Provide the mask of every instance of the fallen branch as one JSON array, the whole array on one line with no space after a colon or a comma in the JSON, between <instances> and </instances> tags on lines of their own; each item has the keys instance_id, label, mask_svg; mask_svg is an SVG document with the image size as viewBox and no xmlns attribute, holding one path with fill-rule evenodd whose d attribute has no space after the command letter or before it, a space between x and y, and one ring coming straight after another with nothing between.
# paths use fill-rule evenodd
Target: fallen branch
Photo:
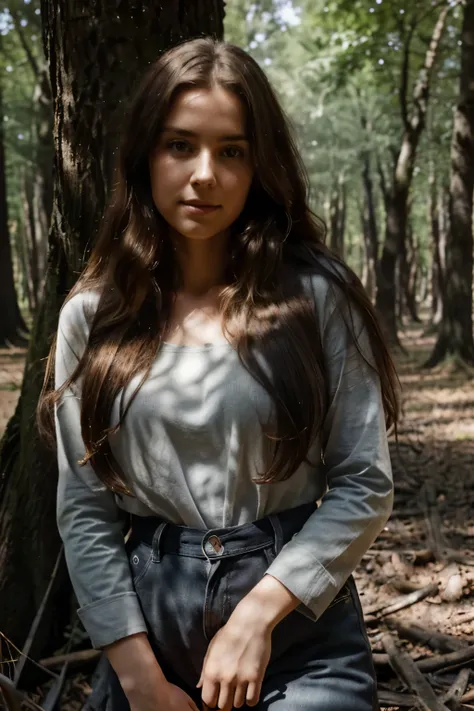
<instances>
[{"instance_id":1,"label":"fallen branch","mask_svg":"<svg viewBox=\"0 0 474 711\"><path fill-rule=\"evenodd\" d=\"M417 697L422 708L428 711L450 711L437 697L434 691L418 667L408 654L398 649L390 633L387 632L382 635L382 642L389 658L390 664L399 677L411 690Z\"/></svg>"},{"instance_id":2,"label":"fallen branch","mask_svg":"<svg viewBox=\"0 0 474 711\"><path fill-rule=\"evenodd\" d=\"M379 702L385 706L412 707L416 705L417 701L414 695L388 691L380 690L378 692L378 696Z\"/></svg>"},{"instance_id":3,"label":"fallen branch","mask_svg":"<svg viewBox=\"0 0 474 711\"><path fill-rule=\"evenodd\" d=\"M432 583L407 595L398 598L393 602L388 605L383 605L377 604L366 608L364 620L367 622L373 622L380 618L411 606L428 597L436 595L438 592L438 586L436 583Z\"/></svg>"},{"instance_id":4,"label":"fallen branch","mask_svg":"<svg viewBox=\"0 0 474 711\"><path fill-rule=\"evenodd\" d=\"M399 593L405 595L419 590L423 587L417 584L401 578L394 578L389 581L391 586Z\"/></svg>"},{"instance_id":5,"label":"fallen branch","mask_svg":"<svg viewBox=\"0 0 474 711\"><path fill-rule=\"evenodd\" d=\"M453 619L450 621L452 625L456 626L474 621L474 611L459 616L458 618Z\"/></svg>"},{"instance_id":6,"label":"fallen branch","mask_svg":"<svg viewBox=\"0 0 474 711\"><path fill-rule=\"evenodd\" d=\"M426 672L434 672L448 669L452 669L465 664L474 660L474 645L470 645L464 649L454 652L442 655L437 655L430 658L418 661L417 664L421 671Z\"/></svg>"},{"instance_id":7,"label":"fallen branch","mask_svg":"<svg viewBox=\"0 0 474 711\"><path fill-rule=\"evenodd\" d=\"M102 654L101 650L87 649L66 654L58 655L42 659L39 663L42 667L49 669L53 669L56 667L62 667L66 662L70 668L71 667L90 662L99 658Z\"/></svg>"},{"instance_id":8,"label":"fallen branch","mask_svg":"<svg viewBox=\"0 0 474 711\"><path fill-rule=\"evenodd\" d=\"M468 642L459 638L432 630L423 628L417 625L408 626L404 625L396 620L391 620L386 622L396 630L399 636L403 638L416 643L420 643L442 653L456 651L460 649L464 649L468 646Z\"/></svg>"},{"instance_id":9,"label":"fallen branch","mask_svg":"<svg viewBox=\"0 0 474 711\"><path fill-rule=\"evenodd\" d=\"M443 670L452 669L470 662L474 659L474 644L470 646L458 651L442 655L437 655L424 659L416 661L412 660L415 665L423 672L435 672ZM390 663L388 654L378 653L373 653L372 655L375 666L385 666Z\"/></svg>"},{"instance_id":10,"label":"fallen branch","mask_svg":"<svg viewBox=\"0 0 474 711\"><path fill-rule=\"evenodd\" d=\"M444 703L450 703L451 711L458 711L461 701L461 700L469 682L471 671L469 668L462 668L456 679L442 698Z\"/></svg>"}]
</instances>

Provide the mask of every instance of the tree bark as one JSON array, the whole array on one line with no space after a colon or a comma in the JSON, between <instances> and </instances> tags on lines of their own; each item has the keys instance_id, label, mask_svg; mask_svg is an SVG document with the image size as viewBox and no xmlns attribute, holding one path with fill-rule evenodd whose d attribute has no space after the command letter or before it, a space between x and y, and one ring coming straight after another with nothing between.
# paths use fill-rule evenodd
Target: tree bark
<instances>
[{"instance_id":1,"label":"tree bark","mask_svg":"<svg viewBox=\"0 0 474 711\"><path fill-rule=\"evenodd\" d=\"M330 247L339 257L344 258L344 239L346 216L346 186L343 174L341 172L334 184L330 200Z\"/></svg>"},{"instance_id":2,"label":"tree bark","mask_svg":"<svg viewBox=\"0 0 474 711\"><path fill-rule=\"evenodd\" d=\"M6 182L4 129L2 91L0 85L0 302L1 306L0 321L0 347L13 346L25 346L27 342L27 329L19 309L16 291L14 282L13 267L8 220L8 212Z\"/></svg>"},{"instance_id":3,"label":"tree bark","mask_svg":"<svg viewBox=\"0 0 474 711\"><path fill-rule=\"evenodd\" d=\"M448 226L449 187L443 186L439 186L437 190L434 184L430 201L430 215L432 242L432 272L431 276L432 284L432 305L431 309L432 315L432 324L438 327L442 320L443 310L443 304L445 299L446 263L446 245Z\"/></svg>"},{"instance_id":4,"label":"tree bark","mask_svg":"<svg viewBox=\"0 0 474 711\"><path fill-rule=\"evenodd\" d=\"M404 289L405 307L412 321L418 323L422 321L418 315L417 302L417 292L419 272L419 247L418 242L414 238L412 225L409 220L407 224L407 251L404 278Z\"/></svg>"},{"instance_id":5,"label":"tree bark","mask_svg":"<svg viewBox=\"0 0 474 711\"><path fill-rule=\"evenodd\" d=\"M34 180L28 168L24 171L23 186L23 198L25 237L25 246L27 254L27 270L26 278L28 282L31 294L30 306L33 318L37 311L38 301L40 287L39 281L40 275L40 266L38 252L38 239L37 228L38 224L35 218L34 199Z\"/></svg>"},{"instance_id":6,"label":"tree bark","mask_svg":"<svg viewBox=\"0 0 474 711\"><path fill-rule=\"evenodd\" d=\"M378 253L378 236L373 187L371 174L370 153L367 151L362 154L362 180L364 197L363 206L363 232L366 261L366 289L372 301L375 296L375 271Z\"/></svg>"},{"instance_id":7,"label":"tree bark","mask_svg":"<svg viewBox=\"0 0 474 711\"><path fill-rule=\"evenodd\" d=\"M413 93L413 107L410 117L408 110L407 91L409 72L410 46L414 28L410 32L406 41L400 91L400 101L404 130L401 146L398 155L392 188L388 196L385 239L377 276L377 289L376 304L387 338L392 345L399 346L396 311L396 284L395 275L397 259L406 238L407 214L407 203L412 180L418 146L425 124L432 73L446 23L447 15L451 6L447 3L442 9L436 23L428 50Z\"/></svg>"},{"instance_id":8,"label":"tree bark","mask_svg":"<svg viewBox=\"0 0 474 711\"><path fill-rule=\"evenodd\" d=\"M48 582L60 545L55 522L55 499L57 475L55 458L41 447L35 427L34 416L43 376L44 364L52 335L56 329L59 309L89 253L104 207L113 155L119 145L115 127L120 121L122 110L139 77L162 50L185 39L204 34L222 37L224 6L221 0L151 0L144 6L140 0L82 0L42 0L43 40L50 73L54 108L55 180L48 267L43 300L34 327L21 394L15 414L8 424L0 453L0 581L0 608L2 612L2 630L20 649ZM62 567L32 649L32 655L47 654L55 648L70 617L70 598L66 570Z\"/></svg>"},{"instance_id":9,"label":"tree bark","mask_svg":"<svg viewBox=\"0 0 474 711\"><path fill-rule=\"evenodd\" d=\"M474 364L474 351L472 309L473 227L472 217L474 184L474 0L468 0L464 6L461 42L460 98L455 112L451 148L451 169L449 207L449 229L447 237L445 295L442 319L435 347L426 365L431 367L447 359L460 363Z\"/></svg>"},{"instance_id":10,"label":"tree bark","mask_svg":"<svg viewBox=\"0 0 474 711\"><path fill-rule=\"evenodd\" d=\"M53 111L51 90L47 66L39 68L35 98L40 108L36 128L38 147L36 163L38 167L35 184L36 219L40 236L38 242L40 285L42 291L45 274L47 257L48 234L51 221L53 202L53 177L52 166L54 159L54 145L52 136L53 126Z\"/></svg>"}]
</instances>

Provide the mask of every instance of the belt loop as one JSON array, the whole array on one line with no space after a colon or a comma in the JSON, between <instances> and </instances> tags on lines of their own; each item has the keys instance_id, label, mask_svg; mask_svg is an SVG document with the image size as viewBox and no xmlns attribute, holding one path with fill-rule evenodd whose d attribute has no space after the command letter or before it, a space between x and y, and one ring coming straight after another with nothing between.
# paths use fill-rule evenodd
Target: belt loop
<instances>
[{"instance_id":1,"label":"belt loop","mask_svg":"<svg viewBox=\"0 0 474 711\"><path fill-rule=\"evenodd\" d=\"M153 562L159 563L161 560L161 552L160 545L163 533L165 529L169 522L163 522L158 525L155 531L152 541L152 550Z\"/></svg>"},{"instance_id":2,"label":"belt loop","mask_svg":"<svg viewBox=\"0 0 474 711\"><path fill-rule=\"evenodd\" d=\"M270 514L268 518L273 528L274 536L275 554L278 555L282 548L284 539L282 527L279 519L278 514Z\"/></svg>"}]
</instances>

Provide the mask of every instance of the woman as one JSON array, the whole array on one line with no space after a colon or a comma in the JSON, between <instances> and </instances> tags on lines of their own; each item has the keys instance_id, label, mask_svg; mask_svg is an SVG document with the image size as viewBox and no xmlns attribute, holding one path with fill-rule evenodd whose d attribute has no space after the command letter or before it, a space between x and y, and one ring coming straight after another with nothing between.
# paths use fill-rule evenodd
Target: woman
<instances>
[{"instance_id":1,"label":"woman","mask_svg":"<svg viewBox=\"0 0 474 711\"><path fill-rule=\"evenodd\" d=\"M273 711L367 711L378 708L374 670L352 572L387 521L392 507L392 484L386 429L398 419L396 376L371 305L356 275L323 246L323 227L308 209L305 173L278 101L258 65L241 48L200 38L170 50L150 68L130 107L112 196L99 239L86 268L62 308L39 409L43 434L56 433L59 468L58 523L83 623L95 647L103 648L113 671L109 708L137 711L256 707ZM131 535L124 544L125 511L131 514ZM49 387L55 358L55 390Z\"/></svg>"}]
</instances>

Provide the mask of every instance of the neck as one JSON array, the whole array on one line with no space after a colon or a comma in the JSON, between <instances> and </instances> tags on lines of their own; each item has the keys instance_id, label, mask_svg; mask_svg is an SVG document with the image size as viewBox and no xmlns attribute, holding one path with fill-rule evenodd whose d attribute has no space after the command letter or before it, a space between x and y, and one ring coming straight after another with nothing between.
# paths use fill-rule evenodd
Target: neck
<instances>
[{"instance_id":1,"label":"neck","mask_svg":"<svg viewBox=\"0 0 474 711\"><path fill-rule=\"evenodd\" d=\"M172 237L180 274L180 289L195 296L203 295L213 288L224 283L228 257L228 235L224 233L208 239L189 239L177 234Z\"/></svg>"}]
</instances>

